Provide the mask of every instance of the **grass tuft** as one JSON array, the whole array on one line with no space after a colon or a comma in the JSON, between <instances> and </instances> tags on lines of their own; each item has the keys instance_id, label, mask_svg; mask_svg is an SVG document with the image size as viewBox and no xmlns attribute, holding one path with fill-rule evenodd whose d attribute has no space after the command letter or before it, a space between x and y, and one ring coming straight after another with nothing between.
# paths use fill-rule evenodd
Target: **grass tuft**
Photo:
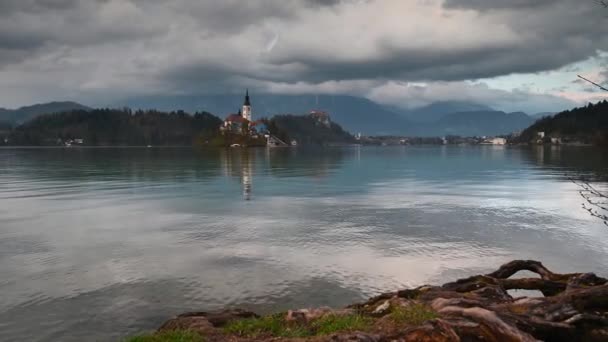
<instances>
[{"instance_id":1,"label":"grass tuft","mask_svg":"<svg viewBox=\"0 0 608 342\"><path fill-rule=\"evenodd\" d=\"M410 304L412 305L394 307L391 312L390 316L392 320L396 323L403 323L411 325L419 325L425 322L439 317L437 313L433 310L427 306L422 304Z\"/></svg>"},{"instance_id":2,"label":"grass tuft","mask_svg":"<svg viewBox=\"0 0 608 342\"><path fill-rule=\"evenodd\" d=\"M206 340L198 333L193 331L185 330L178 330L174 331L168 331L152 334L142 335L131 337L126 339L125 342L203 342Z\"/></svg>"},{"instance_id":3,"label":"grass tuft","mask_svg":"<svg viewBox=\"0 0 608 342\"><path fill-rule=\"evenodd\" d=\"M344 331L367 330L374 324L372 319L358 314L348 315L337 315L329 314L314 320L308 324L293 322L289 322L284 319L284 315L274 315L257 318L253 318L237 320L230 322L223 328L225 333L248 337L270 336L277 337L298 338L330 334Z\"/></svg>"},{"instance_id":4,"label":"grass tuft","mask_svg":"<svg viewBox=\"0 0 608 342\"><path fill-rule=\"evenodd\" d=\"M373 323L373 319L358 314L346 315L332 315L330 314L313 321L311 325L316 335L326 335L338 332L349 331L363 331L369 329Z\"/></svg>"},{"instance_id":5,"label":"grass tuft","mask_svg":"<svg viewBox=\"0 0 608 342\"><path fill-rule=\"evenodd\" d=\"M271 335L277 337L303 337L310 336L310 332L306 328L306 327L296 323L285 321L283 315L271 315L258 318L250 318L231 321L223 328L225 333L248 337L254 337L262 335Z\"/></svg>"}]
</instances>

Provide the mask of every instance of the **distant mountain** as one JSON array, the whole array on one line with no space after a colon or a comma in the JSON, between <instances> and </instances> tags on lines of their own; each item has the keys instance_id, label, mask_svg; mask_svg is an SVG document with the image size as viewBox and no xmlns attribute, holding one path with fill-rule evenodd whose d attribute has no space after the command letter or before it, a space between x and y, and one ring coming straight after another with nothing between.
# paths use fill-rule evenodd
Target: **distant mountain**
<instances>
[{"instance_id":1,"label":"distant mountain","mask_svg":"<svg viewBox=\"0 0 608 342\"><path fill-rule=\"evenodd\" d=\"M361 133L365 135L405 135L409 136L478 135L488 135L507 134L527 128L534 120L523 113L508 114L496 111L484 105L465 101L442 101L433 103L427 106L408 111L387 107L361 97L338 95L291 95L269 94L251 94L254 118L268 117L287 114L305 114L315 108L329 113L333 122L340 124L344 129L352 133ZM168 111L181 109L190 112L205 110L221 118L238 111L243 101L243 94L225 94L221 95L148 96L128 99L114 105L143 109L155 109Z\"/></svg>"},{"instance_id":2,"label":"distant mountain","mask_svg":"<svg viewBox=\"0 0 608 342\"><path fill-rule=\"evenodd\" d=\"M353 133L360 132L367 135L402 134L413 124L400 113L388 109L383 106L364 98L339 95L288 95L266 94L251 94L251 99L254 119L286 114L305 114L314 109L322 110L329 113L333 122L340 124L344 129ZM156 109L166 111L176 110L180 109L189 112L200 111L204 110L212 113L221 118L230 113L236 113L239 109L243 102L243 95L237 94L221 95L155 96L132 98L114 105L119 108L125 106L137 109Z\"/></svg>"},{"instance_id":3,"label":"distant mountain","mask_svg":"<svg viewBox=\"0 0 608 342\"><path fill-rule=\"evenodd\" d=\"M66 102L52 102L23 107L16 109L8 109L0 108L0 121L6 122L15 125L22 124L38 116L45 114L49 114L77 110L88 110L92 109L88 107L75 102L64 101Z\"/></svg>"},{"instance_id":4,"label":"distant mountain","mask_svg":"<svg viewBox=\"0 0 608 342\"><path fill-rule=\"evenodd\" d=\"M438 101L440 102L435 102L426 106L410 110L405 113L405 116L410 120L414 122L427 123L433 123L452 113L487 111L493 111L493 109L487 106L475 103L463 101Z\"/></svg>"},{"instance_id":5,"label":"distant mountain","mask_svg":"<svg viewBox=\"0 0 608 342\"><path fill-rule=\"evenodd\" d=\"M551 117L556 114L552 112L542 112L540 113L532 114L529 116L536 120L546 117Z\"/></svg>"},{"instance_id":6,"label":"distant mountain","mask_svg":"<svg viewBox=\"0 0 608 342\"><path fill-rule=\"evenodd\" d=\"M584 107L577 108L559 113L551 117L546 117L537 121L528 128L523 131L518 140L521 142L528 142L537 141L539 132L544 132L546 138L561 138L563 142L572 141L587 143L602 144L608 144L608 101L605 100L596 104L590 104Z\"/></svg>"},{"instance_id":7,"label":"distant mountain","mask_svg":"<svg viewBox=\"0 0 608 342\"><path fill-rule=\"evenodd\" d=\"M425 128L421 128L420 135L427 136L443 136L447 135L470 136L489 136L504 135L523 130L534 122L532 118L523 112L507 113L500 111L473 111L448 114L432 124L428 124Z\"/></svg>"},{"instance_id":8,"label":"distant mountain","mask_svg":"<svg viewBox=\"0 0 608 342\"><path fill-rule=\"evenodd\" d=\"M514 131L522 130L530 125L535 119L523 113L508 114L490 109L483 105L462 101L441 101L413 110L404 112L399 109L389 108L364 98L340 95L297 95L251 94L254 119L269 118L278 115L297 115L306 114L315 108L329 113L332 121L342 126L346 131L368 135L440 136L449 135L458 135L463 136L508 134ZM190 113L204 111L212 113L223 119L229 114L238 112L244 99L242 94L226 94L222 95L189 95L175 96L167 95L135 97L108 106L115 108L129 107L135 109L152 109L163 111L183 110ZM42 114L79 110L90 111L90 108L74 102L52 102L12 110L0 109L0 121L16 126Z\"/></svg>"}]
</instances>

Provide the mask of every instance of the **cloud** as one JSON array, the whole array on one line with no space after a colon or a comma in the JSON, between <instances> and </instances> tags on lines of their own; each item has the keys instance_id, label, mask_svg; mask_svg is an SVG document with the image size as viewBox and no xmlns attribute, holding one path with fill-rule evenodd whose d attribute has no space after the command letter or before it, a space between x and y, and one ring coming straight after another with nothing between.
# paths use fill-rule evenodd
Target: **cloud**
<instances>
[{"instance_id":1,"label":"cloud","mask_svg":"<svg viewBox=\"0 0 608 342\"><path fill-rule=\"evenodd\" d=\"M404 108L410 108L423 106L439 100L446 101L467 101L487 105L499 110L510 112L519 111L524 111L532 113L547 111L559 111L576 106L577 102L561 97L548 94L540 94L518 89L510 91L494 89L483 83L459 82L437 82L429 84L414 84L395 82L390 82L372 90L368 95L372 100Z\"/></svg>"},{"instance_id":2,"label":"cloud","mask_svg":"<svg viewBox=\"0 0 608 342\"><path fill-rule=\"evenodd\" d=\"M404 1L400 0L249 0L198 1L189 0L6 0L0 4L0 92L0 104L15 102L14 93L19 89L19 98L34 101L62 93L79 98L104 99L115 94L224 92L245 86L276 92L337 92L342 89L360 94L378 94L378 86L388 89L395 84L418 82L429 84L432 89L442 89L446 85L505 75L553 70L598 55L597 49L608 45L608 28L605 24L605 15L591 2L576 2L564 0L517 0L513 1L447 0ZM481 87L472 87L471 91L487 92Z\"/></svg>"},{"instance_id":3,"label":"cloud","mask_svg":"<svg viewBox=\"0 0 608 342\"><path fill-rule=\"evenodd\" d=\"M481 10L479 11L488 10L520 9L526 9L545 8L554 6L561 1L559 0L512 0L508 1L496 0L445 0L445 7L450 8L468 9Z\"/></svg>"},{"instance_id":4,"label":"cloud","mask_svg":"<svg viewBox=\"0 0 608 342\"><path fill-rule=\"evenodd\" d=\"M9 15L13 15L20 12L29 13L46 13L47 11L60 10L64 10L76 6L79 2L79 0L3 0L0 4L0 14L8 16Z\"/></svg>"}]
</instances>

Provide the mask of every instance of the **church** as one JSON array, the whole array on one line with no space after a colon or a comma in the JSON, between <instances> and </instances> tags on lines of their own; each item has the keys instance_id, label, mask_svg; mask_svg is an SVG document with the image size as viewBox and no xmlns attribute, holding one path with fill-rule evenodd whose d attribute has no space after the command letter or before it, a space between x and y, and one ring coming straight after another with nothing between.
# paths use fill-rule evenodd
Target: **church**
<instances>
[{"instance_id":1,"label":"church","mask_svg":"<svg viewBox=\"0 0 608 342\"><path fill-rule=\"evenodd\" d=\"M242 108L238 112L238 114L229 114L225 119L221 129L224 132L229 132L235 134L250 135L254 135L266 133L266 125L261 121L252 121L252 108L249 93L247 88L244 101Z\"/></svg>"}]
</instances>

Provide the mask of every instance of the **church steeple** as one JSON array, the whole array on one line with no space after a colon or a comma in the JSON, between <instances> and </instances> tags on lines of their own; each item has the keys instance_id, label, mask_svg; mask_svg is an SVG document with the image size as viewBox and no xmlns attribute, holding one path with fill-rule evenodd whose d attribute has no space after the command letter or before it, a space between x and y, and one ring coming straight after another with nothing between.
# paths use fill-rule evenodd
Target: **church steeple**
<instances>
[{"instance_id":1,"label":"church steeple","mask_svg":"<svg viewBox=\"0 0 608 342\"><path fill-rule=\"evenodd\" d=\"M246 93L245 99L244 106L251 106L250 102L249 93L248 95L248 90L247 88Z\"/></svg>"},{"instance_id":2,"label":"church steeple","mask_svg":"<svg viewBox=\"0 0 608 342\"><path fill-rule=\"evenodd\" d=\"M248 91L248 88L246 91L245 100L242 109L242 117L248 120L248 121L252 121L252 113L250 99Z\"/></svg>"}]
</instances>

